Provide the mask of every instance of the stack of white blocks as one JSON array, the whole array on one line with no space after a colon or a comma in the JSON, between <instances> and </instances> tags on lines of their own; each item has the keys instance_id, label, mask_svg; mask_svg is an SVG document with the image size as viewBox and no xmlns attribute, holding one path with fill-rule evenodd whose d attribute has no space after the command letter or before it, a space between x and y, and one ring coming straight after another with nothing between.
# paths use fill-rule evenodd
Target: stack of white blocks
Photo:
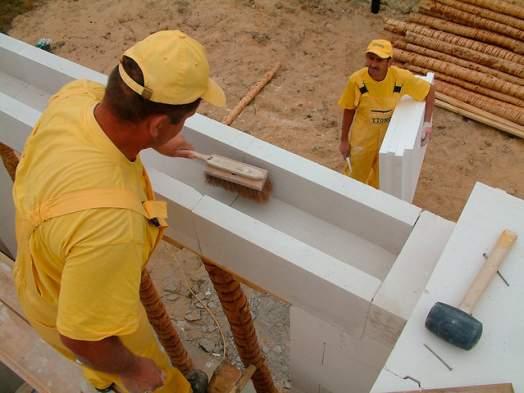
<instances>
[{"instance_id":1,"label":"stack of white blocks","mask_svg":"<svg viewBox=\"0 0 524 393\"><path fill-rule=\"evenodd\" d=\"M427 146L422 146L421 141L423 129L425 106L425 101L418 102L407 96L403 96L395 110L379 152L380 180L380 189L405 201L412 202L415 193ZM430 73L422 78L431 83L433 82L434 74Z\"/></svg>"},{"instance_id":2,"label":"stack of white blocks","mask_svg":"<svg viewBox=\"0 0 524 393\"><path fill-rule=\"evenodd\" d=\"M369 391L409 316L453 228L452 223L387 194L364 185L335 172L205 117L196 115L187 122L183 134L202 151L221 154L267 168L274 184L273 198L265 206L241 199L235 194L209 186L204 182L201 163L182 159L171 159L146 150L141 157L149 171L157 195L168 202L170 217L168 234L180 243L291 303L291 375L294 388L305 393L322 390L337 393ZM70 80L83 78L105 83L105 76L0 34L0 141L20 151L48 97ZM10 220L0 230L0 240L12 255L17 254L13 239L12 205L2 204L1 213ZM10 181L3 172L1 197L9 201Z\"/></svg>"}]
</instances>

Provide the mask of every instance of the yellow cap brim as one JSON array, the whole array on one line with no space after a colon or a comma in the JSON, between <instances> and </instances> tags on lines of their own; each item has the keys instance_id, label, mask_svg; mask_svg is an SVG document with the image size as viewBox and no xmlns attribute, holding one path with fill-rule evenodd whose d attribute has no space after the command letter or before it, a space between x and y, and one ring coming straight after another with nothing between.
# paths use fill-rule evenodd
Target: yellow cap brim
<instances>
[{"instance_id":1,"label":"yellow cap brim","mask_svg":"<svg viewBox=\"0 0 524 393\"><path fill-rule=\"evenodd\" d=\"M218 107L224 107L226 104L226 99L224 91L222 89L213 79L209 78L208 83L208 90L200 97L207 102Z\"/></svg>"},{"instance_id":2,"label":"yellow cap brim","mask_svg":"<svg viewBox=\"0 0 524 393\"><path fill-rule=\"evenodd\" d=\"M368 49L366 53L372 53L383 59L387 59L391 57L393 57L388 53L386 53L378 49Z\"/></svg>"}]
</instances>

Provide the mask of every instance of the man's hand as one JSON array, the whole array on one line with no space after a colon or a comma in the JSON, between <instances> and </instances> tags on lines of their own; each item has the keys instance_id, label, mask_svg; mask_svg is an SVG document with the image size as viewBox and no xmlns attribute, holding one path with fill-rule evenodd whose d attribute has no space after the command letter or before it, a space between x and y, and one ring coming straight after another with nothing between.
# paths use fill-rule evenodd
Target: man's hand
<instances>
[{"instance_id":1,"label":"man's hand","mask_svg":"<svg viewBox=\"0 0 524 393\"><path fill-rule=\"evenodd\" d=\"M421 146L423 146L425 145L430 141L432 133L432 123L430 122L424 122L422 129L422 135L421 142Z\"/></svg>"},{"instance_id":2,"label":"man's hand","mask_svg":"<svg viewBox=\"0 0 524 393\"><path fill-rule=\"evenodd\" d=\"M339 147L339 150L343 157L343 159L345 159L349 156L350 152L349 140L341 140Z\"/></svg>"},{"instance_id":3,"label":"man's hand","mask_svg":"<svg viewBox=\"0 0 524 393\"><path fill-rule=\"evenodd\" d=\"M162 372L151 359L140 357L136 357L132 367L119 375L124 385L129 392L130 393L137 393L152 392L160 387L164 385L164 377Z\"/></svg>"},{"instance_id":4,"label":"man's hand","mask_svg":"<svg viewBox=\"0 0 524 393\"><path fill-rule=\"evenodd\" d=\"M192 152L193 148L191 144L186 141L182 134L179 134L173 138L163 145L159 147L155 148L155 150L164 155L172 157L192 158Z\"/></svg>"}]
</instances>

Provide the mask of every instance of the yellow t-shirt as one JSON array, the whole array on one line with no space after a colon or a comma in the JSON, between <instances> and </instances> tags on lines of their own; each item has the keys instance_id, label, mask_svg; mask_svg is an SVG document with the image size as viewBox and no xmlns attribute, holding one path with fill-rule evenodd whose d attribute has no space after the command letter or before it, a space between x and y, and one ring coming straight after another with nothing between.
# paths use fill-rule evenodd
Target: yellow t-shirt
<instances>
[{"instance_id":1,"label":"yellow t-shirt","mask_svg":"<svg viewBox=\"0 0 524 393\"><path fill-rule=\"evenodd\" d=\"M355 115L354 122L363 127L377 125L388 124L395 107L402 96L407 95L418 101L424 100L428 93L430 88L430 83L413 75L410 71L399 68L395 66L391 66L388 70L387 74L384 80L378 82L370 77L366 67L357 71L350 76L347 84L338 102L339 106L344 109L357 109Z\"/></svg>"},{"instance_id":2,"label":"yellow t-shirt","mask_svg":"<svg viewBox=\"0 0 524 393\"><path fill-rule=\"evenodd\" d=\"M159 230L136 212L126 209L105 208L80 211L51 219L38 226L31 237L32 275L15 275L18 292L29 291L29 286L34 285L39 295L39 310L32 310L32 322L51 328L55 327L63 335L77 340L96 341L111 336L122 336L135 332L138 328L141 310L139 292L142 270L148 258ZM131 163L114 145L99 126L94 117L93 110L104 94L104 86L88 81L75 81L62 88L49 102L26 144L18 169L13 192L17 213L25 217L41 203L55 196L81 190L97 188L122 188L133 192L142 200L146 199L143 166L139 158ZM28 272L31 267L26 266L22 271Z\"/></svg>"}]
</instances>

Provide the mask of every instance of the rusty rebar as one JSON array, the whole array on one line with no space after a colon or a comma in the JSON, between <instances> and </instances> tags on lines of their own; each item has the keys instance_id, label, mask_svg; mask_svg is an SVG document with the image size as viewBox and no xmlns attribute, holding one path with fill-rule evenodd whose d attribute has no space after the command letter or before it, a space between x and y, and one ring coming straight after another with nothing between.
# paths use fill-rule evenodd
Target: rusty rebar
<instances>
[{"instance_id":1,"label":"rusty rebar","mask_svg":"<svg viewBox=\"0 0 524 393\"><path fill-rule=\"evenodd\" d=\"M14 182L16 170L19 160L14 150L8 146L0 142L0 155L4 165L10 177Z\"/></svg>"},{"instance_id":2,"label":"rusty rebar","mask_svg":"<svg viewBox=\"0 0 524 393\"><path fill-rule=\"evenodd\" d=\"M153 327L161 343L169 357L173 366L177 368L185 375L193 369L192 361L189 355L185 349L181 340L173 324L148 272L145 269L142 273L142 277L140 289L140 297L146 311L149 321Z\"/></svg>"},{"instance_id":3,"label":"rusty rebar","mask_svg":"<svg viewBox=\"0 0 524 393\"><path fill-rule=\"evenodd\" d=\"M231 274L212 264L204 261L204 265L209 275L222 305L225 314L228 319L238 353L246 369L250 365L254 365L256 370L252 378L257 393L279 393L273 382L272 376L264 356L259 345L249 306L248 300L241 288L239 283Z\"/></svg>"}]
</instances>

